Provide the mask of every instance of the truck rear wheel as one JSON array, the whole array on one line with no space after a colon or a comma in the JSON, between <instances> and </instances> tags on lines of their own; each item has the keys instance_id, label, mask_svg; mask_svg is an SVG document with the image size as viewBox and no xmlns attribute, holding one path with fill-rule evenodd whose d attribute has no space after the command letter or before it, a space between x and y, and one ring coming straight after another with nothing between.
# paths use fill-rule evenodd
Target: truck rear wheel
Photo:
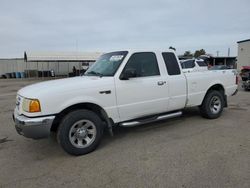
<instances>
[{"instance_id":1,"label":"truck rear wheel","mask_svg":"<svg viewBox=\"0 0 250 188\"><path fill-rule=\"evenodd\" d=\"M99 116L93 112L88 110L77 110L72 112L71 112L65 116L60 125L58 129L57 136L57 138L60 144L65 151L70 154L75 155L82 155L91 152L96 149L100 142L103 134L103 127L102 122Z\"/></svg>"},{"instance_id":2,"label":"truck rear wheel","mask_svg":"<svg viewBox=\"0 0 250 188\"><path fill-rule=\"evenodd\" d=\"M219 118L223 110L225 104L222 93L218 91L214 90L210 90L206 95L203 101L201 106L200 107L200 112L203 117L210 119L214 119Z\"/></svg>"}]
</instances>

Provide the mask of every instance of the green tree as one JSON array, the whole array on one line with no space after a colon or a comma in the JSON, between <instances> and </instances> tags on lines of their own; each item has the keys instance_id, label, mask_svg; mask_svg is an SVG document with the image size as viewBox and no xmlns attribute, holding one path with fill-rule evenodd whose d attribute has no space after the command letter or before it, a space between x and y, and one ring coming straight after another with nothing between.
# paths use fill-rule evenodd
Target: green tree
<instances>
[{"instance_id":1,"label":"green tree","mask_svg":"<svg viewBox=\"0 0 250 188\"><path fill-rule=\"evenodd\" d=\"M202 55L205 55L206 53L207 52L203 49L199 49L201 50L196 50L194 54L194 57L197 58Z\"/></svg>"},{"instance_id":2,"label":"green tree","mask_svg":"<svg viewBox=\"0 0 250 188\"><path fill-rule=\"evenodd\" d=\"M185 51L183 56L188 57L193 57L193 54L189 51Z\"/></svg>"}]
</instances>

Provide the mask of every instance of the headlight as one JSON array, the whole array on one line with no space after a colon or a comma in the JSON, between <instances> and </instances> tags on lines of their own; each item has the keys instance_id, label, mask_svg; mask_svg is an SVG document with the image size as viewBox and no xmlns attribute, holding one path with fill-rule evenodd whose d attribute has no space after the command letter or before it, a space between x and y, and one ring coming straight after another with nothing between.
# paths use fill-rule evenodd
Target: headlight
<instances>
[{"instance_id":1,"label":"headlight","mask_svg":"<svg viewBox=\"0 0 250 188\"><path fill-rule=\"evenodd\" d=\"M32 113L37 112L41 112L41 110L40 103L38 99L30 99L24 98L23 100L22 107L24 111Z\"/></svg>"}]
</instances>

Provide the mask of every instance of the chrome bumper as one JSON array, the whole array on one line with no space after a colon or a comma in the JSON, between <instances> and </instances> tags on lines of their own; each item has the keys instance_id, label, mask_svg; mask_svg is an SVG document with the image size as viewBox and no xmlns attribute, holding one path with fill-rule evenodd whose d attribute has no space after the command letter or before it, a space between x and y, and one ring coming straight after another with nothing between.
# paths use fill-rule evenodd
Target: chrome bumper
<instances>
[{"instance_id":1,"label":"chrome bumper","mask_svg":"<svg viewBox=\"0 0 250 188\"><path fill-rule=\"evenodd\" d=\"M14 111L13 118L13 119L15 123L15 127L18 134L25 136L25 137L30 138L36 139L48 137L50 135L50 131L53 121L55 118L55 116L38 117L32 118L26 117L22 115L19 115L15 112Z\"/></svg>"}]
</instances>

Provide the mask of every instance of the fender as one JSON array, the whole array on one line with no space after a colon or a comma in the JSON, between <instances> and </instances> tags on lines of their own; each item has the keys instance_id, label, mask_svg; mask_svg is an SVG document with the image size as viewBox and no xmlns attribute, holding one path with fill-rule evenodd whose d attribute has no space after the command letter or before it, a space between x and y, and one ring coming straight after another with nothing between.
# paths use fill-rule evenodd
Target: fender
<instances>
[{"instance_id":1,"label":"fender","mask_svg":"<svg viewBox=\"0 0 250 188\"><path fill-rule=\"evenodd\" d=\"M114 122L119 121L120 118L119 117L117 106L113 106L105 107L101 101L96 99L92 97L85 96L81 96L83 97L72 98L66 101L60 105L58 113L59 113L65 109L70 108L68 107L72 106L85 103L90 103L98 106L102 108L107 115L109 119L110 117Z\"/></svg>"}]
</instances>

